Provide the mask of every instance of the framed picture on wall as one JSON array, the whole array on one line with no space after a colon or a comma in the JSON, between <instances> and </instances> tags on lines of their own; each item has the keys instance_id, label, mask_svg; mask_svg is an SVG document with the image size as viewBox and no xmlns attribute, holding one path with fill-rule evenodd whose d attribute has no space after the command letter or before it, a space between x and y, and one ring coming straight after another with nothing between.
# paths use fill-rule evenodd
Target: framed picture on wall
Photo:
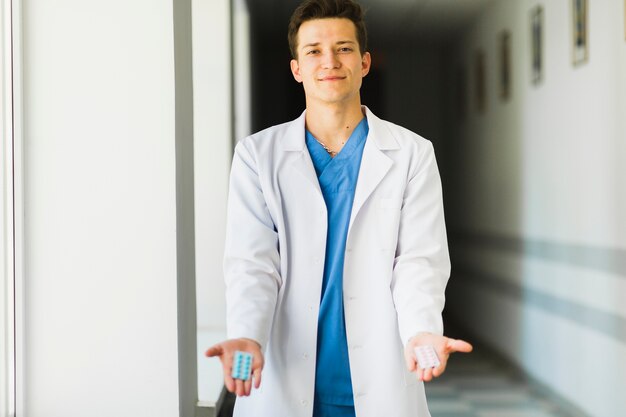
<instances>
[{"instance_id":1,"label":"framed picture on wall","mask_svg":"<svg viewBox=\"0 0 626 417\"><path fill-rule=\"evenodd\" d=\"M511 34L509 30L503 30L499 36L499 74L500 98L505 101L510 99L511 93L511 50L510 52Z\"/></svg>"},{"instance_id":2,"label":"framed picture on wall","mask_svg":"<svg viewBox=\"0 0 626 417\"><path fill-rule=\"evenodd\" d=\"M531 79L533 84L536 85L540 83L543 79L543 10L542 6L536 6L531 11L530 15L531 37Z\"/></svg>"},{"instance_id":3,"label":"framed picture on wall","mask_svg":"<svg viewBox=\"0 0 626 417\"><path fill-rule=\"evenodd\" d=\"M474 61L474 78L475 96L476 108L480 113L484 113L486 109L486 93L485 70L485 54L482 50L478 50L475 54Z\"/></svg>"},{"instance_id":4,"label":"framed picture on wall","mask_svg":"<svg viewBox=\"0 0 626 417\"><path fill-rule=\"evenodd\" d=\"M588 0L572 0L573 30L573 64L576 66L581 64L587 61L589 53L588 42Z\"/></svg>"}]
</instances>

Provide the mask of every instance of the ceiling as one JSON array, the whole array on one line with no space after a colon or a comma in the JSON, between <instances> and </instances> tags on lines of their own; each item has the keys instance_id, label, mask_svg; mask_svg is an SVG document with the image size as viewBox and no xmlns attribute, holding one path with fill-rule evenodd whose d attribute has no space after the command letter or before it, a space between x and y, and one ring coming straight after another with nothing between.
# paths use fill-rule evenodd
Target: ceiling
<instances>
[{"instance_id":1,"label":"ceiling","mask_svg":"<svg viewBox=\"0 0 626 417\"><path fill-rule=\"evenodd\" d=\"M408 36L416 40L420 38L427 40L445 40L456 35L489 3L497 0L359 0L366 10L366 19L372 43L377 40L387 42L400 36ZM260 19L264 26L286 33L286 26L290 15L301 0L247 0L253 19Z\"/></svg>"}]
</instances>

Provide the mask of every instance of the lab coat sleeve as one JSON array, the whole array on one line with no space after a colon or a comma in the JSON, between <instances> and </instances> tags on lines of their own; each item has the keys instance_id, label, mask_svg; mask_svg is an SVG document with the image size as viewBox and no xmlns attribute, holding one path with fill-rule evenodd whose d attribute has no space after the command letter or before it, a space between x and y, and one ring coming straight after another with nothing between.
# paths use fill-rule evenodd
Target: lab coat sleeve
<instances>
[{"instance_id":1,"label":"lab coat sleeve","mask_svg":"<svg viewBox=\"0 0 626 417\"><path fill-rule=\"evenodd\" d=\"M281 282L280 271L280 260L278 248L278 235L267 206L258 171L257 156L249 141L244 140L236 145L231 170L227 214L224 268L226 291L227 321L227 334L229 339L238 338L248 338L257 341L264 352L268 341Z\"/></svg>"},{"instance_id":2,"label":"lab coat sleeve","mask_svg":"<svg viewBox=\"0 0 626 417\"><path fill-rule=\"evenodd\" d=\"M445 300L444 292L450 272L450 264L444 218L441 182L431 142L425 142L413 175L409 178L402 202L398 241L391 287L397 314L400 335L405 346L410 338L421 332L443 334L442 312Z\"/></svg>"}]
</instances>

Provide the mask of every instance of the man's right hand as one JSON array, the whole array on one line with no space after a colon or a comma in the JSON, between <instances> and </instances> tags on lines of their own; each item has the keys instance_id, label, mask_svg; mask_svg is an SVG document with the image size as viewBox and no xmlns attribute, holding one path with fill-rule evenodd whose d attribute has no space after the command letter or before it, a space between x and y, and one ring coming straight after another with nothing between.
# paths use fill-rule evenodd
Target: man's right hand
<instances>
[{"instance_id":1,"label":"man's right hand","mask_svg":"<svg viewBox=\"0 0 626 417\"><path fill-rule=\"evenodd\" d=\"M205 356L210 357L218 356L223 366L224 380L226 388L238 396L249 396L251 391L253 380L254 382L254 387L258 389L261 382L261 372L264 365L264 359L259 344L251 339L241 338L228 340L217 344L211 347L205 352ZM253 356L251 377L246 381L235 379L231 376L232 372L233 358L236 351L248 352Z\"/></svg>"}]
</instances>

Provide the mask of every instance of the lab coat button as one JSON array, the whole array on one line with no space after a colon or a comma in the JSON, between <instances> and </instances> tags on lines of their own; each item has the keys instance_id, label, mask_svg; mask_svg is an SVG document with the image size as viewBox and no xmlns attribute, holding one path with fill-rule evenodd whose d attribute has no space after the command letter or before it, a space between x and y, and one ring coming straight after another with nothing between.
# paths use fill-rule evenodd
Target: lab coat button
<instances>
[{"instance_id":1,"label":"lab coat button","mask_svg":"<svg viewBox=\"0 0 626 417\"><path fill-rule=\"evenodd\" d=\"M308 360L309 355L306 353L305 352L302 356L302 358L306 360L307 358Z\"/></svg>"},{"instance_id":2,"label":"lab coat button","mask_svg":"<svg viewBox=\"0 0 626 417\"><path fill-rule=\"evenodd\" d=\"M305 406L308 404L308 401L303 399L302 401L301 399L301 403L304 407Z\"/></svg>"}]
</instances>

